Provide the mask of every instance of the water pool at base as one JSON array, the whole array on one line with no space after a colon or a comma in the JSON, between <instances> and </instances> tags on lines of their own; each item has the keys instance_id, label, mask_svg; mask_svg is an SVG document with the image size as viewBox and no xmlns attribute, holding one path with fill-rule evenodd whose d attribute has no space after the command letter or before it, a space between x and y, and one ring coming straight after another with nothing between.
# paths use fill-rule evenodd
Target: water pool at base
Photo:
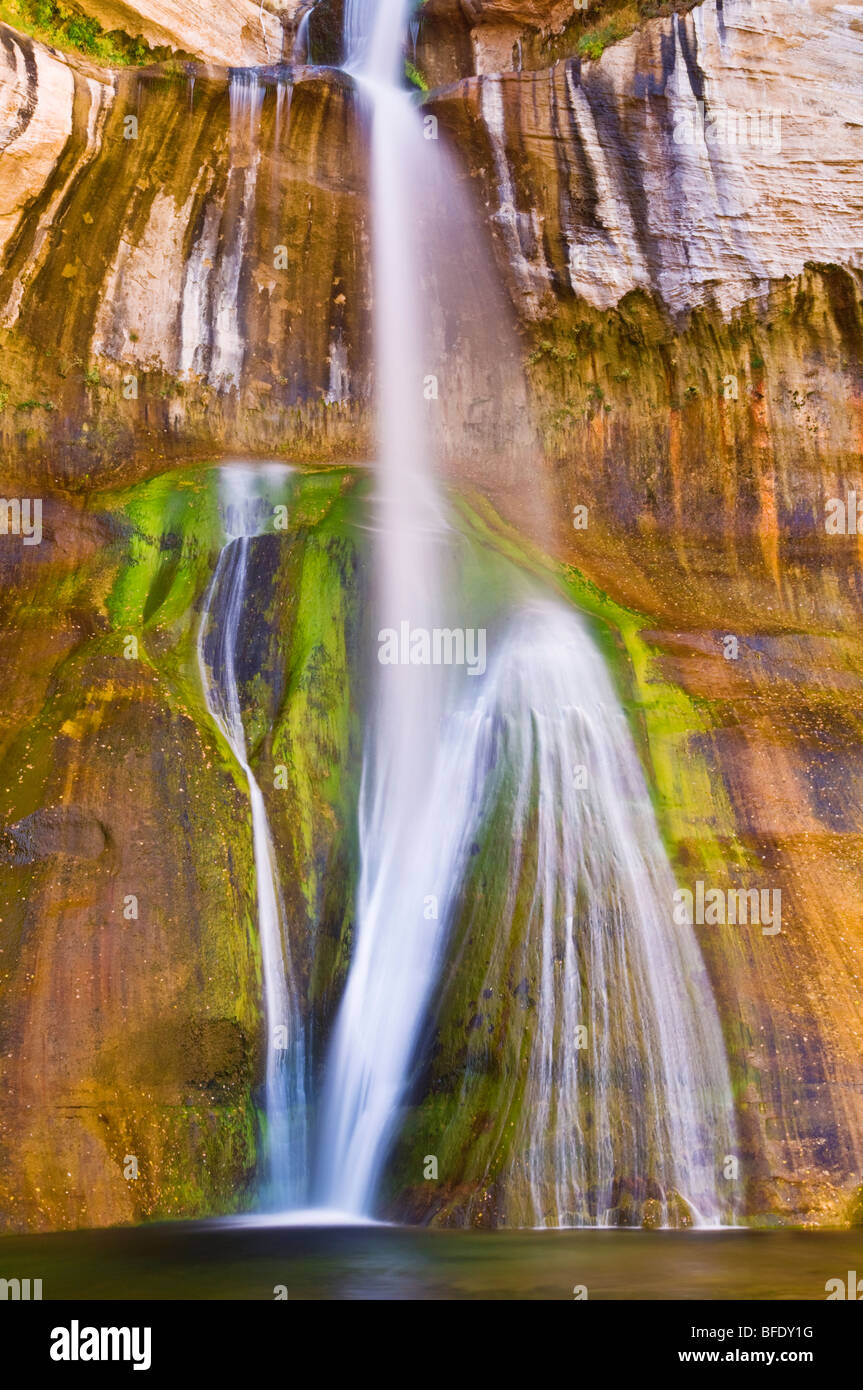
<instances>
[{"instance_id":1,"label":"water pool at base","mask_svg":"<svg viewBox=\"0 0 863 1390\"><path fill-rule=\"evenodd\" d=\"M825 1300L827 1281L863 1267L863 1232L794 1230L656 1231L630 1230L454 1231L382 1226L266 1226L231 1221L206 1223L163 1223L140 1227L0 1238L0 1263L20 1277L42 1278L44 1299L274 1300L276 1286L285 1286L290 1300L573 1300L575 1286L586 1286L588 1300Z\"/></svg>"}]
</instances>

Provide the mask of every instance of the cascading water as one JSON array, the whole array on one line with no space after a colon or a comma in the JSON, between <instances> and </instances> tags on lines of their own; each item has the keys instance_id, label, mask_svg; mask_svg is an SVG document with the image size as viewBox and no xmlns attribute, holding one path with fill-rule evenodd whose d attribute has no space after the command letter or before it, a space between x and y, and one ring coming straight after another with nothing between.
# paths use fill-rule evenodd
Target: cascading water
<instances>
[{"instance_id":1,"label":"cascading water","mask_svg":"<svg viewBox=\"0 0 863 1390\"><path fill-rule=\"evenodd\" d=\"M266 1083L266 1204L279 1210L297 1203L301 1198L307 1173L305 1047L303 1028L272 838L262 792L250 765L240 696L238 647L246 604L251 544L273 513L267 497L265 471L238 464L220 469L220 513L226 538L205 597L199 630L198 656L201 681L209 713L225 739L246 780L251 811L258 914L267 1025Z\"/></svg>"},{"instance_id":2,"label":"cascading water","mask_svg":"<svg viewBox=\"0 0 863 1390\"><path fill-rule=\"evenodd\" d=\"M698 1224L716 1224L729 1209L718 1193L718 1157L732 1151L734 1130L727 1065L717 1012L693 932L670 925L675 883L661 843L636 750L601 657L579 616L555 600L527 598L502 637L482 695L483 720L476 730L490 760L476 835L504 847L496 864L501 900L483 904L484 915L494 911L495 945L482 993L506 994L504 960L530 984L535 1021L522 1097L513 1110L501 1105L500 1125L518 1114L517 1134L507 1141L514 1158L508 1181L507 1218L518 1225L603 1224L612 1212L652 1197L663 1224L682 1214L675 1197L682 1195Z\"/></svg>"},{"instance_id":3,"label":"cascading water","mask_svg":"<svg viewBox=\"0 0 863 1390\"><path fill-rule=\"evenodd\" d=\"M635 748L599 656L579 618L562 605L528 598L501 627L497 654L484 680L459 669L409 664L380 667L365 753L359 815L361 863L353 957L327 1060L318 1145L317 1199L325 1206L368 1216L397 1129L449 935L463 896L472 841L505 825L512 842L501 937L521 922L526 973L536 980L536 1018L524 1086L516 1200L511 1219L522 1224L598 1224L607 1219L622 1180L657 1198L667 1219L672 1191L687 1198L696 1220L713 1223L729 1213L719 1192L718 1156L730 1151L733 1129L730 1090L718 1019L693 934L671 926L673 879L659 839ZM414 171L424 160L421 120L399 83L405 0L348 0L345 15L347 64L369 103L371 115L376 357L380 444L377 490L378 614L380 629L434 629L459 603L444 583L444 561L451 539L443 505L432 480L430 434L422 409L423 315L436 307L422 303ZM582 789L572 779L583 764L588 780Z\"/></svg>"},{"instance_id":4,"label":"cascading water","mask_svg":"<svg viewBox=\"0 0 863 1390\"><path fill-rule=\"evenodd\" d=\"M693 932L671 925L674 886L630 733L599 654L581 619L560 601L541 597L524 577L512 580L513 601L492 615L489 667L407 660L378 666L366 737L358 819L360 858L353 954L324 1069L313 1196L323 1209L360 1217L370 1216L423 1043L452 933L469 919L494 937L483 994L500 995L516 960L530 1010L522 1059L513 1066L496 1122L507 1127L506 1220L521 1225L600 1224L652 1198L662 1220L675 1220L683 1196L694 1219L711 1224L731 1214L719 1191L719 1156L734 1150L730 1090L718 1018ZM345 17L347 63L370 114L374 297L379 452L374 503L377 627L381 633L477 632L456 581L460 538L434 481L439 451L422 390L430 355L456 324L466 342L468 314L453 299L447 247L423 246L433 182L447 166L431 158L419 114L399 83L406 0L348 0ZM221 509L226 537L203 608L198 657L208 708L246 779L251 810L267 1023L267 1206L302 1207L307 1192L306 1043L270 828L245 736L239 674L252 547L268 509L262 471L233 466L222 472ZM245 190L238 215L246 226L257 167L256 134L263 89L254 75L233 75L231 89L233 173ZM243 358L227 294L221 294L211 343L213 369L235 378ZM499 844L494 905L476 889L471 862L491 843ZM493 401L500 386L487 342L471 368ZM226 256L219 283L237 275L243 245ZM500 409L520 413L520 385L515 381ZM486 331L475 314L472 344ZM461 379L451 395L470 395ZM463 208L451 228L465 226Z\"/></svg>"},{"instance_id":5,"label":"cascading water","mask_svg":"<svg viewBox=\"0 0 863 1390\"><path fill-rule=\"evenodd\" d=\"M292 49L292 63L297 64L309 63L310 54L310 19L316 4L312 3L303 12L298 23Z\"/></svg>"},{"instance_id":6,"label":"cascading water","mask_svg":"<svg viewBox=\"0 0 863 1390\"><path fill-rule=\"evenodd\" d=\"M318 1198L323 1205L367 1215L399 1115L399 1107L438 968L446 921L422 921L422 897L449 881L457 868L461 831L442 842L435 815L425 816L430 786L442 778L435 740L445 704L445 684L439 669L407 665L383 667L365 753L359 815L361 862L354 954L327 1062L319 1145ZM437 556L446 527L439 498L430 480L422 392L423 369L417 263L410 231L410 188L404 176L424 144L417 114L397 82L402 46L404 0L382 0L374 14L369 0L349 0L345 21L348 70L354 73L371 106L376 351L380 442L377 496L377 610L381 628L398 628L403 620L427 630L434 627L441 607ZM455 793L464 800L463 820L469 812L470 788L459 784Z\"/></svg>"}]
</instances>

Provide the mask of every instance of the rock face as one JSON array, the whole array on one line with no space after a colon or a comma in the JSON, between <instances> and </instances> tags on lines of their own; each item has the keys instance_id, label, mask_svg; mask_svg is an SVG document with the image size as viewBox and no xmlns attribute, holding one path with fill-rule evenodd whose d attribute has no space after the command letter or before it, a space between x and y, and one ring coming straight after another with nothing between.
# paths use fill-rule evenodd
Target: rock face
<instances>
[{"instance_id":1,"label":"rock face","mask_svg":"<svg viewBox=\"0 0 863 1390\"><path fill-rule=\"evenodd\" d=\"M0 231L6 256L0 284L10 398L2 421L6 450L36 466L45 439L75 473L82 459L69 458L70 416L88 424L87 454L98 458L148 448L240 447L332 456L368 452L364 417L369 397L366 173L362 127L349 81L321 70L179 78L129 72L109 79L6 31L3 99L9 118L0 168ZM547 70L476 76L433 94L429 102L481 192L515 310L527 327L567 316L577 304L611 311L633 292L642 292L675 322L701 308L722 319L812 263L855 268L861 255L861 137L854 96L834 55L862 52L863 38L846 7L797 6L790 29L787 6L710 0L688 15L654 22L588 63L568 57ZM123 379L137 375L137 397L123 396ZM14 395L37 402L22 420Z\"/></svg>"},{"instance_id":2,"label":"rock face","mask_svg":"<svg viewBox=\"0 0 863 1390\"><path fill-rule=\"evenodd\" d=\"M863 57L863 31L848 7L753 3L749 0L708 0L687 16L654 23L610 48L598 62L562 61L547 71L484 75L436 96L433 104L483 177L485 196L520 311L528 319L554 314L555 301L575 297L603 310L615 306L631 291L643 289L677 316L703 304L727 313L786 276L799 274L808 262L860 267L863 217L863 132L857 95L846 79L845 56Z\"/></svg>"},{"instance_id":3,"label":"rock face","mask_svg":"<svg viewBox=\"0 0 863 1390\"><path fill-rule=\"evenodd\" d=\"M185 3L180 0L158 0L135 4L130 0L83 0L80 8L97 20L108 31L118 29L135 37L141 37L152 47L171 47L202 61L241 67L281 61L285 54L286 33L304 6L302 0L232 0L219 0L219 4Z\"/></svg>"},{"instance_id":4,"label":"rock face","mask_svg":"<svg viewBox=\"0 0 863 1390\"><path fill-rule=\"evenodd\" d=\"M749 1209L810 1220L842 1219L862 1154L859 980L863 942L857 696L860 677L858 536L828 534L829 505L855 489L860 467L861 318L859 120L837 56L860 43L856 17L845 7L724 3L650 25L590 63L565 60L550 71L475 77L434 95L431 102L479 178L512 301L534 347L528 361L544 454L559 488L553 524L558 552L642 616L647 682L666 678L698 703L706 727L663 717L647 728L656 783L667 788L666 819L679 882L772 884L783 891L783 932L754 942L734 927L701 932L723 1013L743 1117ZM452 1192L452 1219L494 1219L494 1157L482 1168L465 1160ZM759 144L728 145L729 112L758 109ZM699 101L718 138L701 141L691 119ZM522 522L516 489L500 501L515 522ZM468 1020L478 1000L461 1001L466 1056ZM444 1011L442 1025L452 1059L453 1016ZM431 1094L443 1083L444 1065L428 1082Z\"/></svg>"},{"instance_id":5,"label":"rock face","mask_svg":"<svg viewBox=\"0 0 863 1390\"><path fill-rule=\"evenodd\" d=\"M24 39L7 35L6 70L17 93L30 66L28 103L20 133L8 147L27 168L31 197L13 230L22 194L10 191L3 227L7 234L0 296L7 343L5 440L34 473L44 471L44 441L52 440L51 474L72 479L95 463L151 451L235 448L302 451L301 434L318 457L325 438L341 456L368 450L357 430L357 406L367 391L366 233L361 143L350 86L340 75L302 68L291 83L268 74L176 76L126 71L114 77L86 75Z\"/></svg>"},{"instance_id":6,"label":"rock face","mask_svg":"<svg viewBox=\"0 0 863 1390\"><path fill-rule=\"evenodd\" d=\"M150 660L128 660L110 630L123 549L109 521L57 503L46 508L44 561L16 566L4 587L2 637L4 669L27 669L31 680L9 709L2 740L3 845L0 854L4 1057L0 1127L4 1225L11 1229L104 1224L240 1201L255 1161L256 1121L253 1099L259 1026L258 951L247 895L253 871L249 836L217 822L207 807L224 804L243 826L244 801L178 680L163 681Z\"/></svg>"},{"instance_id":7,"label":"rock face","mask_svg":"<svg viewBox=\"0 0 863 1390\"><path fill-rule=\"evenodd\" d=\"M458 483L481 490L510 524L545 548L609 632L680 884L781 889L783 929L776 937L708 924L698 930L720 1005L740 1110L743 1201L752 1218L841 1221L863 1165L863 838L861 530L828 531L826 518L863 487L862 119L853 79L863 40L857 8L818 1L713 0L653 19L590 62L576 54L585 18L543 0L428 0L406 51L433 87L423 105L436 119L495 260L520 348L533 441L453 454ZM368 459L372 442L367 137L351 81L330 68L107 72L0 29L0 64L0 390L4 496L46 493L46 543L27 554L0 537L5 627L4 695L0 885L5 901L3 1038L26 1064L26 1093L5 1108L0 1133L12 1224L49 1226L226 1208L253 1170L261 1048L248 844L235 836L245 808L171 645L183 642L211 554L152 508L81 504L93 487L146 478L178 459L242 452L316 463ZM291 700L269 706L260 757L291 765L291 800L272 804L292 908L308 929L325 923L304 966L315 1026L329 1016L350 946L349 816L358 737L353 697L340 703L352 657L322 634L355 623L356 561L349 539L322 503L320 532L303 543L306 620L293 629ZM499 1218L504 1152L484 1143L496 1102L494 1048L465 1106L460 1088L477 1013L504 1030L508 1014L473 997L471 974L444 992L432 1054L395 1165L393 1212L480 1225ZM142 4L140 33L219 64L275 63L276 22L297 12L264 7L265 49L256 3L205 9ZM135 623L155 622L152 666L123 662L109 596L142 545L154 566ZM467 334L447 339L460 408L502 398L498 378L483 392ZM122 918L123 899L144 875L160 892L136 921ZM155 1179L145 1194L122 1178L122 1157L143 1150ZM439 1153L446 1134L444 1184L418 1183L422 1154ZM132 33L136 5L86 7ZM307 720L322 717L309 762L299 757ZM327 780L344 761L346 785ZM172 589L189 565L196 581Z\"/></svg>"},{"instance_id":8,"label":"rock face","mask_svg":"<svg viewBox=\"0 0 863 1390\"><path fill-rule=\"evenodd\" d=\"M196 652L201 605L222 539L215 513L215 469L198 474L166 475L128 492L93 495L87 509L49 502L40 561L4 567L0 627L2 669L28 670L32 679L7 695L0 748L0 1028L4 1042L0 1087L0 1228L19 1229L95 1225L242 1208L251 1199L259 1147L263 1050L262 989L248 792L203 707ZM338 532L343 476L327 474L310 478L291 494L291 533L256 541L240 668L248 737L279 843L286 900L296 932L295 959L319 1036L324 1036L344 967L351 890L344 830L356 793L359 741L347 664L355 665L356 566L352 542ZM290 788L274 791L273 766L290 766Z\"/></svg>"}]
</instances>

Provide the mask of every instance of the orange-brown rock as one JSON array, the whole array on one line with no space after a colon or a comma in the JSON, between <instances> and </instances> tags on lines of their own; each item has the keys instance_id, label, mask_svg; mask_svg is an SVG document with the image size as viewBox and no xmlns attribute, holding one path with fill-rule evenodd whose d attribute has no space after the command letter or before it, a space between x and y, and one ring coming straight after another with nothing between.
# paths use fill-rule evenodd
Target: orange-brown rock
<instances>
[{"instance_id":1,"label":"orange-brown rock","mask_svg":"<svg viewBox=\"0 0 863 1390\"><path fill-rule=\"evenodd\" d=\"M435 89L427 98L492 247L523 353L534 444L522 438L452 459L458 481L482 489L507 519L629 611L630 697L678 878L781 887L784 929L775 938L707 927L700 933L722 1012L742 1118L742 1160L750 1216L843 1221L863 1163L863 767L860 535L827 532L828 503L863 495L862 129L853 75L863 32L852 6L723 0L657 18L587 61L558 5L431 2L406 50ZM225 72L104 74L4 30L0 100L6 132L0 163L3 491L64 484L77 495L116 473L141 478L174 458L238 451L320 462L368 457L372 437L366 145L362 114L349 80L330 70L267 71L232 87ZM40 580L38 558L10 602L10 624L28 607L33 623L7 630L4 650L42 683L8 682L6 751L23 778L4 814L6 892L31 875L32 915L15 915L3 1023L27 1060L27 1084L9 1131L32 1177L7 1195L22 1203L21 1225L127 1219L145 1212L217 1208L251 1162L242 1123L251 1082L240 1058L257 1025L253 1007L229 1002L237 981L254 981L254 947L242 939L212 997L218 1028L204 1027L202 981L213 964L199 917L234 909L178 865L182 850L160 832L178 803L194 835L207 835L205 807L235 793L200 763L209 753L196 722L149 676L118 676L106 655L84 672L73 663L81 623L98 629L102 589L69 590L68 574L107 545L107 536L76 510L56 517L62 560ZM105 806L121 805L128 762L139 768L141 841L153 878L195 922L186 941L167 937L164 897L132 932L135 965L95 865L121 869ZM81 1207L100 1153L134 1152L136 1117L106 1129L85 1078L98 1075L101 1086L160 1083L151 1100L166 1121L152 1164L159 1190L136 1207L119 1177L97 1211ZM119 1026L95 1035L88 1024L112 987L142 1020L176 1012L197 1040L189 1059L168 1041L159 1055L124 1053ZM202 1152L187 1123L203 1091L231 1117L217 1182L185 1190L179 1168ZM39 1109L59 1084L74 1162L69 1192L43 1164L53 1112ZM476 362L461 338L452 341L452 373L484 429L502 394L476 390ZM452 1208L493 1220L493 1183L453 1177ZM25 777L32 737L59 751L49 777L32 787ZM183 790L152 767L160 749L199 769ZM744 140L730 141L730 112L746 113ZM40 713L49 693L58 705L49 729Z\"/></svg>"}]
</instances>

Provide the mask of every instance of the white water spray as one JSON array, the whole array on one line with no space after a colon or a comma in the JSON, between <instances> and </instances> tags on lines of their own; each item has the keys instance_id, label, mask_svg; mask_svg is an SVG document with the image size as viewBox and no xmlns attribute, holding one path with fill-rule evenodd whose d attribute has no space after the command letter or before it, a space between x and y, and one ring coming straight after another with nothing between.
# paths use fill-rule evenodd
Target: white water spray
<instances>
[{"instance_id":1,"label":"white water spray","mask_svg":"<svg viewBox=\"0 0 863 1390\"><path fill-rule=\"evenodd\" d=\"M463 768L445 767L437 755L437 736L444 708L446 684L438 667L393 666L379 669L376 704L367 738L360 800L360 872L354 954L331 1045L323 1099L317 1196L323 1204L368 1214L399 1117L404 1090L440 962L447 920L423 920L423 896L442 892L456 874L473 790ZM431 481L423 398L422 332L415 239L411 236L411 171L424 160L422 128L409 96L397 86L405 20L405 0L348 0L345 25L348 62L371 106L375 332L380 450L376 492L377 546L377 611L380 628L398 628L402 620L430 630L438 624L441 600L438 556L447 529L438 495ZM451 836L441 837L429 794L434 783L460 798Z\"/></svg>"},{"instance_id":2,"label":"white water spray","mask_svg":"<svg viewBox=\"0 0 863 1390\"><path fill-rule=\"evenodd\" d=\"M529 598L510 622L483 692L485 728L477 734L493 744L478 835L500 847L495 874L504 890L493 906L495 943L481 995L504 999L518 977L527 983L519 1006L531 1011L533 1032L525 1078L511 1067L509 1100L495 1118L501 1133L516 1115L516 1133L505 1136L512 1163L505 1181L507 1220L516 1225L596 1225L640 1212L645 1199L654 1199L657 1224L672 1224L686 1214L680 1196L697 1224L717 1224L732 1209L719 1174L720 1159L735 1148L730 1086L718 1014L694 934L671 924L675 883L660 838L633 740L599 652L580 617L555 600Z\"/></svg>"}]
</instances>

